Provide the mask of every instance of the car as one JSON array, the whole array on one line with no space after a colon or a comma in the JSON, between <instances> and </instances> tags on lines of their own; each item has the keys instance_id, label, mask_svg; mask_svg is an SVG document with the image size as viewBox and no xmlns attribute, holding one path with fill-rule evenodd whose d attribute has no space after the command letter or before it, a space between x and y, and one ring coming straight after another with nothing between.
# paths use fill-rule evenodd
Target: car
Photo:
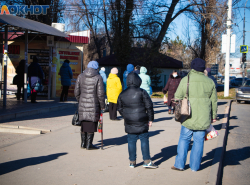
<instances>
[{"instance_id":1,"label":"car","mask_svg":"<svg viewBox=\"0 0 250 185\"><path fill-rule=\"evenodd\" d=\"M244 85L238 88L236 92L236 102L239 103L242 101L250 101L250 79L248 79L244 84Z\"/></svg>"},{"instance_id":2,"label":"car","mask_svg":"<svg viewBox=\"0 0 250 185\"><path fill-rule=\"evenodd\" d=\"M229 76L229 81L230 81L236 78L235 76ZM224 83L224 79L225 81L224 77L224 75L222 79L221 78L221 83L225 84Z\"/></svg>"},{"instance_id":3,"label":"car","mask_svg":"<svg viewBox=\"0 0 250 185\"><path fill-rule=\"evenodd\" d=\"M230 81L230 85L233 86L238 86L238 87L242 86L242 83L243 79L241 76L240 78L236 78ZM250 79L246 78L245 77L245 81Z\"/></svg>"}]
</instances>

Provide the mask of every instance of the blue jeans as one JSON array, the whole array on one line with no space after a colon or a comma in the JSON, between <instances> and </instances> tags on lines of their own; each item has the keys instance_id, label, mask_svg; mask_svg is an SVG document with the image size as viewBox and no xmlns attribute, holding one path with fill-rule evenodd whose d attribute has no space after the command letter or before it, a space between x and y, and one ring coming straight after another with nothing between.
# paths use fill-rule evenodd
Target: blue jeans
<instances>
[{"instance_id":1,"label":"blue jeans","mask_svg":"<svg viewBox=\"0 0 250 185\"><path fill-rule=\"evenodd\" d=\"M193 145L191 151L190 158L190 162L189 167L190 165L191 170L195 171L199 170L201 161L202 160L204 143L205 131L197 131L191 130L183 126L181 126L181 129L179 141L177 149L177 155L176 157L174 166L177 168L182 169L184 169L186 161L188 151L190 142L193 135Z\"/></svg>"},{"instance_id":2,"label":"blue jeans","mask_svg":"<svg viewBox=\"0 0 250 185\"><path fill-rule=\"evenodd\" d=\"M136 134L129 134L127 135L128 143L129 160L132 161L136 161L136 143L139 138L141 142L141 149L144 161L146 160L150 160L149 143L149 133L147 132L148 133Z\"/></svg>"}]
</instances>

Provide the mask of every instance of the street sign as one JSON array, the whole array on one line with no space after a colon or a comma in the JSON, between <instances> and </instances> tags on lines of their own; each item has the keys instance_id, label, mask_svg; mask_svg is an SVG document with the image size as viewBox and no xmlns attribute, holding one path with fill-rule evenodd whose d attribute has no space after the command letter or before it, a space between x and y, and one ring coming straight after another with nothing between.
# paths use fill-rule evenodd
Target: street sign
<instances>
[{"instance_id":1,"label":"street sign","mask_svg":"<svg viewBox=\"0 0 250 185\"><path fill-rule=\"evenodd\" d=\"M248 53L248 45L241 45L240 48L240 52L243 53Z\"/></svg>"},{"instance_id":2,"label":"street sign","mask_svg":"<svg viewBox=\"0 0 250 185\"><path fill-rule=\"evenodd\" d=\"M217 64L213 64L211 68L211 75L218 75L218 69L219 65Z\"/></svg>"}]
</instances>

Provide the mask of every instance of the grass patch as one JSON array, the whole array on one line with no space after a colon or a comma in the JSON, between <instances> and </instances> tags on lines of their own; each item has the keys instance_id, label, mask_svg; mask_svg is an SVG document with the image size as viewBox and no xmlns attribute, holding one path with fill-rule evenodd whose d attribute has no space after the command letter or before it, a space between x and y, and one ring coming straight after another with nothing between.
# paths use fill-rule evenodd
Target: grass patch
<instances>
[{"instance_id":1,"label":"grass patch","mask_svg":"<svg viewBox=\"0 0 250 185\"><path fill-rule=\"evenodd\" d=\"M235 99L236 95L236 90L235 88L231 88L229 91L229 95L228 97L224 97L224 91L217 92L217 95L218 99ZM152 96L150 97L153 98L163 98L164 95L163 92L153 92ZM167 97L167 94L166 95Z\"/></svg>"}]
</instances>

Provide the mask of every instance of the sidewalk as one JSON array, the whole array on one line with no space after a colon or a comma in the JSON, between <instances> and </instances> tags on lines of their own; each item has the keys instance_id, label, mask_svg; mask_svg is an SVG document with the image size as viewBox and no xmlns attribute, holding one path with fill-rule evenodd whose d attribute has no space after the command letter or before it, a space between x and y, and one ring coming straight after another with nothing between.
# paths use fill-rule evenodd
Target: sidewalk
<instances>
[{"instance_id":1,"label":"sidewalk","mask_svg":"<svg viewBox=\"0 0 250 185\"><path fill-rule=\"evenodd\" d=\"M60 103L59 98L52 98L49 100L45 97L37 97L37 102L39 103L31 103L29 98L27 101L27 103L25 103L21 100L17 100L15 96L13 95L8 95L7 98L6 103L6 107L3 107L3 98L0 99L0 123L5 121L8 120L18 118L29 115L35 115L47 112L53 111L62 110L66 108L78 106L75 98L69 98L67 102L61 102Z\"/></svg>"},{"instance_id":2,"label":"sidewalk","mask_svg":"<svg viewBox=\"0 0 250 185\"><path fill-rule=\"evenodd\" d=\"M166 108L161 99L153 99L154 104L155 118L153 125L150 129L150 152L152 160L155 164L159 165L159 169L144 169L142 166L143 162L140 147L140 141L137 142L137 167L134 169L129 168L126 133L124 131L124 126L123 121L110 121L108 112L104 114L104 150L89 151L80 149L80 134L79 127L71 126L71 121L74 109L65 109L57 113L50 112L36 116L24 117L20 120L14 119L3 124L30 126L48 129L52 129L51 133L38 136L29 136L25 140L17 141L12 144L4 146L0 144L0 180L1 184L10 184L14 185L31 184L41 185L46 184L60 185L65 184L90 185L113 185L124 184L137 185L143 184L147 185L158 184L182 185L187 184L197 185L206 184L210 173L215 152L219 136L216 138L205 142L204 151L200 170L197 172L192 172L188 165L189 163L190 151L189 152L186 164L185 171L181 172L169 169L174 164L181 125L174 121L173 115L169 115ZM228 102L227 100L219 101L218 116L222 119L215 123L214 127L220 132L221 125L221 121L224 116L224 109ZM96 132L93 144L100 146L100 134ZM5 137L7 138L14 137L13 134Z\"/></svg>"}]
</instances>

